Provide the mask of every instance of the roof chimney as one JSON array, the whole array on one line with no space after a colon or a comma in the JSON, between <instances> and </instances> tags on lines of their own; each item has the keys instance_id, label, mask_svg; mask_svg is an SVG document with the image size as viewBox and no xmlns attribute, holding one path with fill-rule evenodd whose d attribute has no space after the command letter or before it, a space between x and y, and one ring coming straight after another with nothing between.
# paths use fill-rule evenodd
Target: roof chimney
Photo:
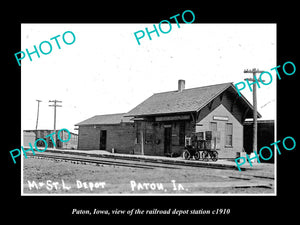
<instances>
[{"instance_id":1,"label":"roof chimney","mask_svg":"<svg viewBox=\"0 0 300 225\"><path fill-rule=\"evenodd\" d=\"M185 80L180 79L179 81L178 79L178 92L182 92L185 88Z\"/></svg>"}]
</instances>

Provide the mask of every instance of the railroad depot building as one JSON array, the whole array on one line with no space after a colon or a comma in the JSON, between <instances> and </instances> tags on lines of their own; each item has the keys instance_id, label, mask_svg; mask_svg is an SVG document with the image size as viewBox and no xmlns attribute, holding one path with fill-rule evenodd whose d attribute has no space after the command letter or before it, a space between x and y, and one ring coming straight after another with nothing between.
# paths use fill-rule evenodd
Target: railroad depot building
<instances>
[{"instance_id":1,"label":"railroad depot building","mask_svg":"<svg viewBox=\"0 0 300 225\"><path fill-rule=\"evenodd\" d=\"M245 118L253 118L253 107L242 94L240 97L232 83L225 83L195 88L185 89L185 80L178 80L178 90L159 93L154 94L126 114L116 114L95 116L75 125L79 126L78 149L98 149L111 151L113 147L115 152L120 153L140 154L149 155L165 155L178 156L182 154L185 146L191 143L191 139L193 135L197 134L199 139L212 140L210 147L217 150L219 154L219 158L228 159L232 159L237 157L237 152L242 152L244 148L243 125ZM258 112L258 118L262 117Z\"/></svg>"}]
</instances>

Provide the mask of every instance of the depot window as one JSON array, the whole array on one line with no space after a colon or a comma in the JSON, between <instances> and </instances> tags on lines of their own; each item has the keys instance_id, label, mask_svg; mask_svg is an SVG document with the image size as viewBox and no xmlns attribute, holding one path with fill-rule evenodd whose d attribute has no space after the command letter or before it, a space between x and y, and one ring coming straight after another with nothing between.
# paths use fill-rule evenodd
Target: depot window
<instances>
[{"instance_id":1,"label":"depot window","mask_svg":"<svg viewBox=\"0 0 300 225\"><path fill-rule=\"evenodd\" d=\"M232 147L232 143L233 131L233 127L232 123L226 123L225 128L225 136L226 138L225 143L225 147Z\"/></svg>"}]
</instances>

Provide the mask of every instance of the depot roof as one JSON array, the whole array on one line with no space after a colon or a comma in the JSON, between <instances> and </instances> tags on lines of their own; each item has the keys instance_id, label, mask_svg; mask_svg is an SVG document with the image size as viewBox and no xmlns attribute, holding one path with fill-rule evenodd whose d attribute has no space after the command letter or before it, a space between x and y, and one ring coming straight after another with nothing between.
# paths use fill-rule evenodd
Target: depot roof
<instances>
[{"instance_id":1,"label":"depot roof","mask_svg":"<svg viewBox=\"0 0 300 225\"><path fill-rule=\"evenodd\" d=\"M125 113L117 113L119 114L115 114L97 115L92 117L76 124L75 125L75 126L88 125L110 125L124 123L133 123L133 121L129 120L132 118L128 117L124 117Z\"/></svg>"},{"instance_id":2,"label":"depot roof","mask_svg":"<svg viewBox=\"0 0 300 225\"><path fill-rule=\"evenodd\" d=\"M200 110L204 107L214 99L226 90L228 90L233 93L237 94L236 88L234 87L232 83L224 83L188 89L180 90L157 93L154 94L150 97L127 113L125 116L129 116L133 117L144 116L180 113L196 112ZM240 96L242 104L245 104L253 110L253 107L247 100L243 95ZM247 118L251 116L252 112L248 114ZM259 119L261 116L258 112Z\"/></svg>"}]
</instances>

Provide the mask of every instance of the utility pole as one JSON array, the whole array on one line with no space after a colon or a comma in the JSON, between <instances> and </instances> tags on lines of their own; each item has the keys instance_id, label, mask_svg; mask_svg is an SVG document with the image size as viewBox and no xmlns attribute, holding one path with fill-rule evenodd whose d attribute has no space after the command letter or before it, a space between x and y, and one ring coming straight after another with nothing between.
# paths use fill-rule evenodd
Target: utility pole
<instances>
[{"instance_id":1,"label":"utility pole","mask_svg":"<svg viewBox=\"0 0 300 225\"><path fill-rule=\"evenodd\" d=\"M256 87L256 83L254 83L253 86L253 105L254 109L253 116L253 152L256 151L257 153L257 98ZM252 81L252 82L256 81L260 82L256 77L256 73L261 73L265 71L259 71L259 69L252 68L254 69L250 70L246 70L245 68L244 73L251 73L253 74L253 78L247 78L243 80L248 81ZM261 80L261 82L264 82L264 80Z\"/></svg>"},{"instance_id":2,"label":"utility pole","mask_svg":"<svg viewBox=\"0 0 300 225\"><path fill-rule=\"evenodd\" d=\"M35 100L38 102L37 115L36 125L35 129L36 133L35 131L36 135L36 140L38 138L37 135L38 119L39 117L39 102L40 104L41 100Z\"/></svg>"},{"instance_id":3,"label":"utility pole","mask_svg":"<svg viewBox=\"0 0 300 225\"><path fill-rule=\"evenodd\" d=\"M50 107L54 107L54 134L55 132L54 139L53 147L55 150L56 146L55 148L56 144L56 135L57 137L56 132L56 107L62 107L61 105L57 105L57 103L62 103L62 101L54 100L49 100L49 102L54 102L54 105L49 105Z\"/></svg>"}]
</instances>

